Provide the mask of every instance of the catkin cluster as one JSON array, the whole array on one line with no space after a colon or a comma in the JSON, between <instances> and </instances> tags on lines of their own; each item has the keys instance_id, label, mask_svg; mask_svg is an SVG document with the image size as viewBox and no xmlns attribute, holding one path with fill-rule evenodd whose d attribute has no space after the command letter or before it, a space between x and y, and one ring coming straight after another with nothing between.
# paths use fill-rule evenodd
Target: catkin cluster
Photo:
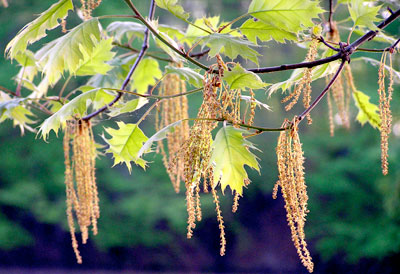
<instances>
[{"instance_id":1,"label":"catkin cluster","mask_svg":"<svg viewBox=\"0 0 400 274\"><path fill-rule=\"evenodd\" d=\"M101 0L81 0L82 7L81 8L84 19L87 20L91 19L92 17L91 15L93 10L98 7L101 3Z\"/></svg>"},{"instance_id":2,"label":"catkin cluster","mask_svg":"<svg viewBox=\"0 0 400 274\"><path fill-rule=\"evenodd\" d=\"M175 128L174 132L168 134L166 148L161 140L158 144L158 151L163 155L163 162L169 175L170 179L175 190L178 194L180 187L180 183L183 179L184 163L182 159L177 157L177 155L180 151L183 145L189 137L189 125L187 120L188 116L188 104L186 96L181 96L162 101L157 107L158 114L156 117L156 130L158 131L167 126L177 121L182 120L181 124ZM162 82L160 90L160 95L165 96L174 95L186 92L186 86L185 81L180 79L178 75L174 74L168 74Z\"/></svg>"},{"instance_id":3,"label":"catkin cluster","mask_svg":"<svg viewBox=\"0 0 400 274\"><path fill-rule=\"evenodd\" d=\"M89 227L92 226L92 231L95 236L97 233L97 220L100 216L99 201L95 175L95 166L96 150L91 127L90 122L79 120L72 120L67 122L65 130L64 140L65 174L67 212L68 223L72 240L72 244L78 263L82 263L82 258L79 253L77 240L75 234L75 225L74 219L76 218L81 232L83 245L87 242L89 234Z\"/></svg>"},{"instance_id":4,"label":"catkin cluster","mask_svg":"<svg viewBox=\"0 0 400 274\"><path fill-rule=\"evenodd\" d=\"M313 272L313 263L305 239L304 227L308 211L307 206L308 197L305 183L304 162L304 158L302 149L302 145L299 138L297 125L297 121L295 118L292 123L285 121L282 127L290 128L288 130L282 131L278 139L278 144L276 149L279 174L279 179L274 187L273 194L274 200L277 196L278 189L280 186L282 195L285 201L285 207L287 214L287 220L291 231L293 243L302 262L309 272Z\"/></svg>"},{"instance_id":5,"label":"catkin cluster","mask_svg":"<svg viewBox=\"0 0 400 274\"><path fill-rule=\"evenodd\" d=\"M334 127L333 110L332 97L336 107L338 116L339 116L342 125L346 128L350 128L349 110L351 93L351 86L354 85L352 76L351 75L351 68L347 63L345 67L346 75L346 86L341 73L333 84L327 95L328 106L329 114L330 132L331 136L334 136ZM336 43L340 43L340 36L335 22L332 22L332 27L330 32L328 32L328 41ZM332 77L326 77L326 81L328 84Z\"/></svg>"},{"instance_id":6,"label":"catkin cluster","mask_svg":"<svg viewBox=\"0 0 400 274\"><path fill-rule=\"evenodd\" d=\"M390 103L392 98L393 90L393 86L394 78L393 80L392 58L392 54L385 51L382 55L378 73L379 75L378 83L379 87L378 89L379 99L379 107L381 122L380 128L381 138L381 151L382 173L387 176L388 170L388 137L391 132L392 122L392 116L390 108ZM387 56L389 54L389 84L387 92L385 86L385 68Z\"/></svg>"},{"instance_id":7,"label":"catkin cluster","mask_svg":"<svg viewBox=\"0 0 400 274\"><path fill-rule=\"evenodd\" d=\"M216 128L217 124L216 120L229 120L234 125L241 122L240 114L240 106L241 94L240 90L231 90L221 81L223 74L227 67L220 57L217 55L217 64L210 67L210 72L207 72L204 77L203 101L193 125L190 129L188 138L184 143L178 156L183 160L183 176L186 188L186 198L188 217L187 238L192 237L196 221L200 221L202 217L200 198L200 192L208 193L210 188L216 208L217 215L220 231L220 241L221 245L220 252L221 256L225 254L226 239L225 238L224 223L220 207L218 194L215 188L218 182L214 182L213 166L210 162L212 151L212 136L211 131ZM236 211L238 207L239 194L235 194L232 211ZM255 105L251 104L250 109L249 121L254 120L254 111ZM254 93L251 93L251 100L254 101ZM210 73L214 70L218 70L218 73Z\"/></svg>"},{"instance_id":8,"label":"catkin cluster","mask_svg":"<svg viewBox=\"0 0 400 274\"><path fill-rule=\"evenodd\" d=\"M290 102L285 106L285 110L288 111L292 109L294 105L296 105L301 94L303 91L303 104L305 108L309 108L311 101L311 96L312 88L311 90L312 74L312 68L306 68L302 77L300 81L296 84L293 92L284 98L281 102L284 103ZM309 50L306 57L306 62L314 61L317 55L317 51L318 41L317 39L312 39L309 46ZM312 121L310 114L306 115L309 125Z\"/></svg>"}]
</instances>

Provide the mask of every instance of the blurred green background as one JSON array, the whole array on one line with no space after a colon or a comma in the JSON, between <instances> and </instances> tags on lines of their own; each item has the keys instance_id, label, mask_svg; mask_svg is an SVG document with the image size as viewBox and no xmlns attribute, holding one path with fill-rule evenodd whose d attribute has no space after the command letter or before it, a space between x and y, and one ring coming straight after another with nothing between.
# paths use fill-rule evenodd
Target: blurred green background
<instances>
[{"instance_id":1,"label":"blurred green background","mask_svg":"<svg viewBox=\"0 0 400 274\"><path fill-rule=\"evenodd\" d=\"M237 213L231 214L231 196L228 190L221 201L227 236L227 255L219 257L219 232L212 200L206 194L202 199L204 219L197 226L192 240L186 240L186 219L185 196L174 192L160 158L154 155L146 156L151 163L147 171L135 167L130 175L124 165L111 168L112 162L108 154L97 161L97 175L100 194L101 217L99 221L99 235L90 237L89 244L80 245L84 265L76 265L66 221L63 154L61 140L53 135L47 144L30 132L21 138L19 130L12 127L12 122L7 121L0 124L0 270L11 267L35 268L132 270L136 271L217 272L305 273L292 244L281 196L276 200L271 199L271 191L277 177L275 148L277 133L265 133L252 140L262 152L257 152L262 169L260 174L250 171L252 183L245 192ZM390 138L389 159L389 175L383 177L380 166L380 143L379 132L368 125L362 127L354 120L358 110L351 108L351 130L337 129L334 138L330 137L326 101L322 101L313 112L314 122L311 126L303 124L300 129L306 160L306 178L310 199L306 234L315 264L315 273L393 273L400 265L400 149L399 86L396 85L392 104L393 122L396 129ZM48 7L54 1L9 0L9 8L0 8L0 52L4 52L5 46L20 29ZM187 0L182 3L196 18L220 14L225 21L244 13L250 1L220 0ZM262 50L264 57L260 65L274 65L303 61L306 51L293 44L283 45L271 44ZM270 98L260 90L256 98L274 107L272 112L259 110L255 124L263 126L279 126L283 119L301 111L300 106L287 115L279 102L282 95L276 94ZM368 94L373 102L377 103L377 68L353 61L352 67L358 89ZM0 84L12 90L16 87L13 79L19 67L0 57ZM94 15L115 14L131 14L123 1L104 0ZM156 15L161 22L181 26L183 24L157 8ZM291 72L284 72L263 76L267 82L283 81ZM191 117L196 114L201 96L196 95L189 97ZM143 123L145 133L149 136L154 133L154 115ZM400 33L400 24L398 20L386 30L395 36ZM133 1L143 13L147 13L147 1ZM104 126L114 126L113 121L105 121L94 129L100 135ZM324 79L313 84L314 95L323 88ZM135 122L140 114L134 113L123 118L129 122ZM338 20L348 17L347 12L341 8L336 16ZM399 70L399 55L395 55L394 68ZM79 21L75 18L67 23L72 25ZM80 82L73 82L70 87L78 86ZM364 55L379 59L380 55ZM48 36L53 37L59 33L54 31ZM111 21L102 21L104 27ZM380 46L370 42L369 47ZM54 95L60 87L53 88ZM38 49L35 43L30 49Z\"/></svg>"}]
</instances>

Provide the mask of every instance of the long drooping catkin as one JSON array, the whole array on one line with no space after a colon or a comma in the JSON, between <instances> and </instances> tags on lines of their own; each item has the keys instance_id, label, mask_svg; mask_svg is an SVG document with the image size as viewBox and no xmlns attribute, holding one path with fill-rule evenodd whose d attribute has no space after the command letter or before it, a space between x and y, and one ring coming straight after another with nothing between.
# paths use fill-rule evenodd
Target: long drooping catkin
<instances>
[{"instance_id":1,"label":"long drooping catkin","mask_svg":"<svg viewBox=\"0 0 400 274\"><path fill-rule=\"evenodd\" d=\"M296 84L293 92L284 98L281 102L283 103L290 102L285 106L285 110L287 111L291 110L298 101L302 92L303 92L303 104L305 108L310 107L312 87L311 89L312 75L312 68L306 68L300 81ZM306 61L314 61L317 55L317 49L318 41L317 39L313 39L310 44L309 50L306 57ZM311 116L307 113L307 119L309 124L313 123L312 122Z\"/></svg>"},{"instance_id":2,"label":"long drooping catkin","mask_svg":"<svg viewBox=\"0 0 400 274\"><path fill-rule=\"evenodd\" d=\"M392 122L392 116L390 108L390 102L392 98L393 88L393 77L392 60L392 56L389 52L383 52L381 60L379 70L379 78L378 82L379 86L378 90L379 98L379 106L381 122L380 128L381 136L381 151L382 173L387 176L388 170L388 138L391 132ZM390 68L389 73L389 86L387 92L385 86L385 71L386 59L389 53L389 63Z\"/></svg>"},{"instance_id":3,"label":"long drooping catkin","mask_svg":"<svg viewBox=\"0 0 400 274\"><path fill-rule=\"evenodd\" d=\"M273 194L273 198L277 197L278 186L280 186L282 195L285 201L285 207L287 214L287 220L291 231L293 243L302 262L309 272L313 272L313 263L305 239L304 227L308 211L307 206L308 197L306 187L304 175L304 158L302 148L297 129L296 119L294 119L291 129L281 132L278 141L277 150L277 159L279 175L279 179L274 187ZM282 127L286 127L291 124L286 120Z\"/></svg>"},{"instance_id":4,"label":"long drooping catkin","mask_svg":"<svg viewBox=\"0 0 400 274\"><path fill-rule=\"evenodd\" d=\"M181 120L182 122L175 128L174 132L168 133L166 144L167 142L166 148L161 140L158 144L158 148L163 156L163 161L173 186L176 192L179 192L180 186L180 181L183 180L184 164L183 159L176 157L189 136L189 125L187 120L188 118L188 104L186 96L180 96L166 100L163 100L157 108L158 114L156 117L156 130L158 131L167 126L173 123ZM186 92L186 86L185 81L180 79L178 75L174 74L170 74L166 76L161 85L160 91L160 95L166 96L170 95L174 95Z\"/></svg>"},{"instance_id":5,"label":"long drooping catkin","mask_svg":"<svg viewBox=\"0 0 400 274\"><path fill-rule=\"evenodd\" d=\"M72 245L77 258L78 263L82 263L82 259L79 253L77 241L75 235L74 212L82 235L82 243L86 243L89 236L88 228L92 226L93 235L97 235L97 220L100 216L99 201L95 175L95 166L96 150L92 132L90 122L79 120L67 121L64 138L64 149L65 165L66 169L65 174L65 178L67 202L67 215L72 241ZM72 158L70 155L72 151Z\"/></svg>"}]
</instances>

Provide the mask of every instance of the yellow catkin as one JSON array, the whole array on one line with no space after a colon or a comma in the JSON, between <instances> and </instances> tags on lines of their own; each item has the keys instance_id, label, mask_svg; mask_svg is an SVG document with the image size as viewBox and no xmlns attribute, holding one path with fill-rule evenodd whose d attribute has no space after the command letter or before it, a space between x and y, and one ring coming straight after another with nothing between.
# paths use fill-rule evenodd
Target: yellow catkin
<instances>
[{"instance_id":1,"label":"yellow catkin","mask_svg":"<svg viewBox=\"0 0 400 274\"><path fill-rule=\"evenodd\" d=\"M347 82L346 91L345 91L343 78L342 75L339 75L334 83L328 93L332 95L338 114L342 124L346 128L350 128L349 110L351 95L351 88L347 76L346 78ZM340 42L340 36L335 22L332 23L332 28L330 32L328 32L327 40L331 42L338 43ZM329 121L330 125L330 131L332 137L334 134L334 129L333 120L330 115ZM327 83L331 80L332 76L327 76L326 81ZM350 70L350 66L346 63L346 70ZM333 115L333 106L332 108L332 117Z\"/></svg>"},{"instance_id":2,"label":"yellow catkin","mask_svg":"<svg viewBox=\"0 0 400 274\"><path fill-rule=\"evenodd\" d=\"M156 117L156 130L158 131L168 125L180 120L184 120L175 128L174 132L168 134L166 144L167 142L166 148L161 140L158 144L158 151L160 151L163 157L163 161L175 191L178 193L180 189L180 183L183 179L184 167L184 163L177 155L188 138L189 136L189 125L187 120L188 116L188 102L186 96L181 96L165 100L158 105L157 110L158 114ZM179 94L186 92L186 86L185 81L180 79L178 75L172 74L168 74L163 81L160 88L160 95L166 96Z\"/></svg>"},{"instance_id":3,"label":"yellow catkin","mask_svg":"<svg viewBox=\"0 0 400 274\"><path fill-rule=\"evenodd\" d=\"M287 111L291 110L298 101L302 92L303 92L303 104L305 108L309 108L311 101L311 96L312 88L311 90L312 74L312 68L306 68L302 77L300 81L296 84L293 92L284 98L281 102L284 103L290 102L285 106L285 110ZM306 57L306 61L311 62L309 61L314 61L317 55L317 51L318 41L317 39L313 39L310 44L309 50ZM311 116L308 113L307 117L308 123L311 124L312 122Z\"/></svg>"},{"instance_id":4,"label":"yellow catkin","mask_svg":"<svg viewBox=\"0 0 400 274\"><path fill-rule=\"evenodd\" d=\"M256 106L255 99L255 95L252 89L250 89L250 95L251 99L250 108L250 113L249 118L247 123L250 125L253 125L255 116L255 111L257 104Z\"/></svg>"},{"instance_id":5,"label":"yellow catkin","mask_svg":"<svg viewBox=\"0 0 400 274\"><path fill-rule=\"evenodd\" d=\"M382 172L384 175L388 175L388 138L391 132L392 122L392 116L390 108L390 102L392 98L393 88L393 80L392 59L392 55L386 51L382 55L378 73L379 75L378 83L379 87L378 89L379 99L379 106L381 122L380 128L381 138L381 152ZM386 93L385 80L385 68L387 56L389 54L389 64L390 68L389 73L389 85Z\"/></svg>"},{"instance_id":6,"label":"yellow catkin","mask_svg":"<svg viewBox=\"0 0 400 274\"><path fill-rule=\"evenodd\" d=\"M215 206L216 204L217 219L219 224L220 234L220 255L223 256L225 255L226 249L226 245L225 232L224 228L225 228L223 219L220 207L219 200L218 196L215 189L213 187L211 190L214 200Z\"/></svg>"},{"instance_id":7,"label":"yellow catkin","mask_svg":"<svg viewBox=\"0 0 400 274\"><path fill-rule=\"evenodd\" d=\"M222 257L225 253L226 243L223 220L216 188L219 182L214 182L214 170L210 160L212 153L212 130L216 128L218 124L216 120L224 119L229 121L235 126L242 122L240 108L242 96L240 90L231 90L228 85L221 81L224 75L224 71L229 68L217 54L217 63L211 66L209 71L205 73L203 81L203 101L198 112L197 117L188 131L188 138L184 141L176 155L174 162L182 161L183 165L183 180L185 184L186 192L186 200L188 217L187 224L187 237L191 238L196 225L196 221L200 221L202 217L200 197L201 189L205 194L211 190L216 206L217 217L219 225L221 242L221 248L220 253ZM238 205L239 195L235 194L232 211L237 211ZM156 123L161 123L168 118L169 120L173 117L166 117L161 113ZM174 116L173 107L169 105L162 110L168 109L168 115ZM250 116L254 115L254 108L251 104L251 112ZM249 185L249 180L244 181L245 186ZM254 100L254 94L251 90L251 95ZM219 73L210 73L216 70Z\"/></svg>"},{"instance_id":8,"label":"yellow catkin","mask_svg":"<svg viewBox=\"0 0 400 274\"><path fill-rule=\"evenodd\" d=\"M97 226L97 220L100 216L98 192L96 183L95 172L95 163L96 151L90 122L73 120L67 122L64 138L64 151L66 171L65 172L65 178L67 202L67 215L72 241L72 245L77 258L78 263L83 262L78 250L78 244L75 235L74 212L82 235L82 243L86 243L89 236L88 230L91 225L93 234L96 235L98 231Z\"/></svg>"},{"instance_id":9,"label":"yellow catkin","mask_svg":"<svg viewBox=\"0 0 400 274\"><path fill-rule=\"evenodd\" d=\"M81 7L82 14L84 19L87 20L91 19L92 17L92 11L96 8L101 4L101 0L80 0L82 6Z\"/></svg>"},{"instance_id":10,"label":"yellow catkin","mask_svg":"<svg viewBox=\"0 0 400 274\"><path fill-rule=\"evenodd\" d=\"M235 213L236 213L238 209L240 196L238 192L235 192L233 203L232 208L232 212Z\"/></svg>"},{"instance_id":11,"label":"yellow catkin","mask_svg":"<svg viewBox=\"0 0 400 274\"><path fill-rule=\"evenodd\" d=\"M282 131L278 139L277 151L277 160L279 175L279 180L275 185L273 191L273 198L276 198L279 186L281 188L281 192L285 202L285 207L287 214L287 219L292 235L292 240L302 263L308 269L309 273L313 271L313 263L305 239L304 227L308 211L307 206L308 198L304 175L304 157L301 143L299 138L296 120L290 124L292 125L291 130ZM287 127L290 123L286 120L283 126Z\"/></svg>"},{"instance_id":12,"label":"yellow catkin","mask_svg":"<svg viewBox=\"0 0 400 274\"><path fill-rule=\"evenodd\" d=\"M64 18L62 19L60 24L62 29L62 33L67 33L66 25L66 21Z\"/></svg>"},{"instance_id":13,"label":"yellow catkin","mask_svg":"<svg viewBox=\"0 0 400 274\"><path fill-rule=\"evenodd\" d=\"M333 109L331 95L329 91L327 95L328 111L329 118L330 132L330 136L333 137L334 135L334 129L335 129L333 117Z\"/></svg>"}]
</instances>

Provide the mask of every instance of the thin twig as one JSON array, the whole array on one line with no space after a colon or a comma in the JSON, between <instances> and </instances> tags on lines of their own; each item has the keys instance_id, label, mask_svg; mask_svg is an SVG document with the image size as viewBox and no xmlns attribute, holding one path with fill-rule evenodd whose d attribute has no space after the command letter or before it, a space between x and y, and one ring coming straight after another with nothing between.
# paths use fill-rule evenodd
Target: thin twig
<instances>
[{"instance_id":1,"label":"thin twig","mask_svg":"<svg viewBox=\"0 0 400 274\"><path fill-rule=\"evenodd\" d=\"M2 86L0 86L0 90L10 94L16 97L18 97L16 93Z\"/></svg>"},{"instance_id":2,"label":"thin twig","mask_svg":"<svg viewBox=\"0 0 400 274\"><path fill-rule=\"evenodd\" d=\"M140 62L143 58L149 46L149 29L147 28L144 33L144 40L142 46L142 48L138 56L125 79L122 85L121 90L125 90L128 85L133 74ZM84 117L82 120L87 121L103 112L113 105L118 101L119 101L123 94L122 92L118 92L116 96L113 101L94 112ZM152 0L150 6L149 13L149 17L151 20L154 16L155 8L155 2L156 1ZM135 13L136 15L140 15L139 11L138 11L130 1L127 0L125 1Z\"/></svg>"},{"instance_id":3,"label":"thin twig","mask_svg":"<svg viewBox=\"0 0 400 274\"><path fill-rule=\"evenodd\" d=\"M302 121L306 115L310 113L313 109L321 100L333 84L342 71L347 60L345 59L343 59L337 71L325 88L323 90L321 93L315 100L303 113L298 116L298 121Z\"/></svg>"}]
</instances>

